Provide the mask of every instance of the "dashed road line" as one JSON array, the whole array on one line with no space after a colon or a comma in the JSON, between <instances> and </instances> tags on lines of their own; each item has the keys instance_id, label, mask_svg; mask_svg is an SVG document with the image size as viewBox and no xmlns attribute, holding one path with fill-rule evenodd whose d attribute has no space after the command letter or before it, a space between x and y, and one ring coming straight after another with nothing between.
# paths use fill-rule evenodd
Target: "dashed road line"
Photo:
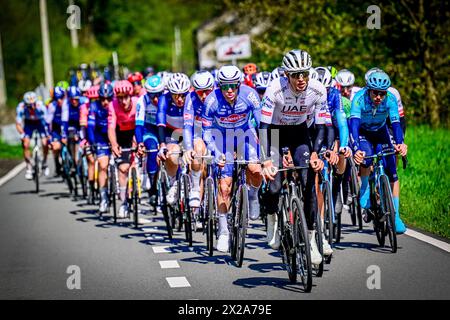
<instances>
[{"instance_id":1,"label":"dashed road line","mask_svg":"<svg viewBox=\"0 0 450 320\"><path fill-rule=\"evenodd\" d=\"M171 251L169 250L169 246L153 246L152 248L154 253L170 253Z\"/></svg>"},{"instance_id":2,"label":"dashed road line","mask_svg":"<svg viewBox=\"0 0 450 320\"><path fill-rule=\"evenodd\" d=\"M175 288L192 287L186 278L186 277L167 277L166 280L171 288Z\"/></svg>"},{"instance_id":3,"label":"dashed road line","mask_svg":"<svg viewBox=\"0 0 450 320\"><path fill-rule=\"evenodd\" d=\"M165 261L159 261L159 263L161 267L161 269L167 269L180 268L180 266L176 260L167 260Z\"/></svg>"}]
</instances>

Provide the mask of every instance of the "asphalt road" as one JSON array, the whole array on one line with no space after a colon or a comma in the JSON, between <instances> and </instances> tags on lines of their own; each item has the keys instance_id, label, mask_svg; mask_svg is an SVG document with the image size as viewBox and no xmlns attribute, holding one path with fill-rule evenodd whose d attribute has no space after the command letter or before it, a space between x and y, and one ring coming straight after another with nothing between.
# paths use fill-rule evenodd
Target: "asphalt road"
<instances>
[{"instance_id":1,"label":"asphalt road","mask_svg":"<svg viewBox=\"0 0 450 320\"><path fill-rule=\"evenodd\" d=\"M204 237L201 233L195 234L193 248L189 248L183 240L184 233L177 233L172 242L167 239L162 216L146 215L145 208L142 217L146 219L138 231L132 228L130 221L125 220L114 226L110 215L100 217L96 215L96 207L73 201L69 198L66 186L57 179L44 179L41 194L33 194L33 183L25 181L23 172L0 188L0 299L159 299L163 300L194 299L206 300L215 299L263 300L292 299L450 299L450 254L440 249L405 235L399 237L399 251L394 255L387 249L378 247L375 235L368 224L361 233L349 224L349 216L345 213L343 239L335 248L332 263L327 265L323 277L313 279L314 286L311 293L304 293L299 285L289 283L286 271L282 268L280 255L265 244L263 226L260 222L252 223L247 239L244 264L242 268L236 267L227 254L216 253L212 258L207 255ZM380 271L380 289L369 289L367 285L373 266ZM70 267L79 268L79 282L73 281L75 275ZM80 283L80 289L68 289L68 283ZM179 268L161 268L174 265Z\"/></svg>"}]
</instances>

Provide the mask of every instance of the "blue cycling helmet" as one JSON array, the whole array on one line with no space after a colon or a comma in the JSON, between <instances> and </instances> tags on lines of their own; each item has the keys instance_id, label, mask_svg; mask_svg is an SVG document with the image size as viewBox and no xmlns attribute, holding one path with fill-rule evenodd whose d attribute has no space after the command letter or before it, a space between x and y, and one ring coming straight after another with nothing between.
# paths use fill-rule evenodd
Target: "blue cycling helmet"
<instances>
[{"instance_id":1,"label":"blue cycling helmet","mask_svg":"<svg viewBox=\"0 0 450 320\"><path fill-rule=\"evenodd\" d=\"M391 82L389 76L383 71L376 71L376 72L371 73L366 82L366 86L370 89L381 90L386 90L391 86Z\"/></svg>"},{"instance_id":2,"label":"blue cycling helmet","mask_svg":"<svg viewBox=\"0 0 450 320\"><path fill-rule=\"evenodd\" d=\"M144 87L148 93L153 94L160 93L164 91L165 87L164 83L159 75L153 75L147 79L144 85Z\"/></svg>"},{"instance_id":3,"label":"blue cycling helmet","mask_svg":"<svg viewBox=\"0 0 450 320\"><path fill-rule=\"evenodd\" d=\"M64 98L65 94L65 90L61 87L58 86L54 88L54 99L60 99Z\"/></svg>"},{"instance_id":4,"label":"blue cycling helmet","mask_svg":"<svg viewBox=\"0 0 450 320\"><path fill-rule=\"evenodd\" d=\"M113 87L111 84L103 83L102 83L98 91L99 97L106 98L112 98L114 94Z\"/></svg>"},{"instance_id":5,"label":"blue cycling helmet","mask_svg":"<svg viewBox=\"0 0 450 320\"><path fill-rule=\"evenodd\" d=\"M80 89L76 86L72 86L68 88L68 98L71 99L79 99L81 97L81 93Z\"/></svg>"}]
</instances>

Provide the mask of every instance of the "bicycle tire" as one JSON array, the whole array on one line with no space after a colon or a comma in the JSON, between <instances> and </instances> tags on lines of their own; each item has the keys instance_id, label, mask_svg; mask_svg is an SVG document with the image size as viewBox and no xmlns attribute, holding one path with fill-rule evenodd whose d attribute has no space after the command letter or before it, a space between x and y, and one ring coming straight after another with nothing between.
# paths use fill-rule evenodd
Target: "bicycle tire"
<instances>
[{"instance_id":1,"label":"bicycle tire","mask_svg":"<svg viewBox=\"0 0 450 320\"><path fill-rule=\"evenodd\" d=\"M323 244L323 240L322 225L320 213L318 210L315 216L315 224L316 234L315 236L319 251L322 257L322 261L317 268L314 268L316 272L316 276L318 277L322 277L324 269L324 263Z\"/></svg>"},{"instance_id":2,"label":"bicycle tire","mask_svg":"<svg viewBox=\"0 0 450 320\"><path fill-rule=\"evenodd\" d=\"M379 204L378 206L375 190L375 184L371 176L370 181L370 199L371 207L373 211L374 214L373 223L374 230L380 247L384 247L385 245L385 221L381 221L380 219L382 214L380 211Z\"/></svg>"},{"instance_id":3,"label":"bicycle tire","mask_svg":"<svg viewBox=\"0 0 450 320\"><path fill-rule=\"evenodd\" d=\"M295 252L296 254L297 272L300 276L304 291L306 292L310 292L312 288L312 274L311 251L309 239L307 231L306 223L306 219L299 199L294 197L291 201L291 207L294 214L294 243L296 248Z\"/></svg>"},{"instance_id":4,"label":"bicycle tire","mask_svg":"<svg viewBox=\"0 0 450 320\"><path fill-rule=\"evenodd\" d=\"M188 175L184 174L183 173L181 181L184 191L183 200L184 204L183 209L184 226L185 230L186 241L191 248L193 243L192 234L192 221L191 210L189 204L189 179Z\"/></svg>"},{"instance_id":5,"label":"bicycle tire","mask_svg":"<svg viewBox=\"0 0 450 320\"><path fill-rule=\"evenodd\" d=\"M239 218L237 227L236 248L236 261L238 267L242 267L245 249L245 241L249 209L248 190L246 185L242 185L240 189L240 197L239 214Z\"/></svg>"},{"instance_id":6,"label":"bicycle tire","mask_svg":"<svg viewBox=\"0 0 450 320\"><path fill-rule=\"evenodd\" d=\"M352 166L351 169L351 175L352 197L352 202L353 208L357 221L358 225L358 229L361 230L363 229L363 223L361 206L359 201L360 191L360 187L358 181L358 172L356 166Z\"/></svg>"},{"instance_id":7,"label":"bicycle tire","mask_svg":"<svg viewBox=\"0 0 450 320\"><path fill-rule=\"evenodd\" d=\"M80 181L82 193L82 197L83 199L87 199L88 190L87 183L87 177L85 174L86 170L85 161L86 160L84 156L83 156L80 161L81 161L80 168Z\"/></svg>"},{"instance_id":8,"label":"bicycle tire","mask_svg":"<svg viewBox=\"0 0 450 320\"><path fill-rule=\"evenodd\" d=\"M297 278L296 249L294 245L294 233L293 235L294 226L289 223L286 228L284 216L289 218L292 211L287 212L287 196L283 196L281 203L281 211L277 213L278 221L278 230L274 230L274 232L280 232L280 248L282 260L288 274L288 277L291 283L297 283Z\"/></svg>"},{"instance_id":9,"label":"bicycle tire","mask_svg":"<svg viewBox=\"0 0 450 320\"><path fill-rule=\"evenodd\" d=\"M39 177L40 173L39 166L39 155L37 151L35 151L34 154L34 173L35 187L35 191L37 195L39 192Z\"/></svg>"},{"instance_id":10,"label":"bicycle tire","mask_svg":"<svg viewBox=\"0 0 450 320\"><path fill-rule=\"evenodd\" d=\"M138 183L137 179L138 179L137 175L136 168L133 167L131 170L132 188L133 189L131 195L132 195L133 213L133 220L134 228L137 229L139 225L138 216L138 202L139 198L138 189Z\"/></svg>"},{"instance_id":11,"label":"bicycle tire","mask_svg":"<svg viewBox=\"0 0 450 320\"><path fill-rule=\"evenodd\" d=\"M340 243L342 231L342 222L341 220L342 212L338 213L336 213L336 225L334 226L335 238L335 243Z\"/></svg>"},{"instance_id":12,"label":"bicycle tire","mask_svg":"<svg viewBox=\"0 0 450 320\"><path fill-rule=\"evenodd\" d=\"M63 160L64 174L66 181L67 184L69 189L69 193L72 194L73 192L73 183L72 183L70 170L71 166L71 159L67 149L67 147L62 154L64 154Z\"/></svg>"},{"instance_id":13,"label":"bicycle tire","mask_svg":"<svg viewBox=\"0 0 450 320\"><path fill-rule=\"evenodd\" d=\"M215 215L214 208L214 196L213 183L212 179L206 179L206 207L207 227L206 237L207 239L207 248L209 256L213 256L214 248L214 213Z\"/></svg>"},{"instance_id":14,"label":"bicycle tire","mask_svg":"<svg viewBox=\"0 0 450 320\"><path fill-rule=\"evenodd\" d=\"M162 199L161 207L163 215L166 225L168 236L169 239L172 239L173 235L172 221L172 216L166 199L168 190L168 184L167 186L168 180L167 175L164 171L160 171L158 180L160 184L160 189L162 194L161 201Z\"/></svg>"},{"instance_id":15,"label":"bicycle tire","mask_svg":"<svg viewBox=\"0 0 450 320\"><path fill-rule=\"evenodd\" d=\"M112 205L113 209L113 219L115 225L117 222L117 201L116 203L117 197L117 189L116 191L117 184L115 172L115 166L113 165L109 165L109 170L108 174L109 178L109 196L110 204Z\"/></svg>"},{"instance_id":16,"label":"bicycle tire","mask_svg":"<svg viewBox=\"0 0 450 320\"><path fill-rule=\"evenodd\" d=\"M322 192L323 192L324 218L324 234L327 239L330 246L333 242L333 225L332 198L331 187L328 181L324 181L324 186Z\"/></svg>"},{"instance_id":17,"label":"bicycle tire","mask_svg":"<svg viewBox=\"0 0 450 320\"><path fill-rule=\"evenodd\" d=\"M391 245L391 252L396 254L397 250L397 239L395 221L395 210L393 202L392 194L389 181L386 175L380 176L380 182L381 188L383 195L383 199L382 204L383 212L386 216L386 232Z\"/></svg>"}]
</instances>

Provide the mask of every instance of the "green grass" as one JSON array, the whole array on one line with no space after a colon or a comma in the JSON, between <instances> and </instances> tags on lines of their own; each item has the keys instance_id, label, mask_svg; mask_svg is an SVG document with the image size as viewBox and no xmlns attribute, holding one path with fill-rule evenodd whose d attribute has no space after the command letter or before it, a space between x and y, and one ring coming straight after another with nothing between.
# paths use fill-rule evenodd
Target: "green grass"
<instances>
[{"instance_id":1,"label":"green grass","mask_svg":"<svg viewBox=\"0 0 450 320\"><path fill-rule=\"evenodd\" d=\"M402 218L408 225L422 229L450 239L450 130L446 129L432 129L426 126L407 127L406 140L408 147L408 167L405 171L399 166L398 170L401 187L400 202L400 210Z\"/></svg>"},{"instance_id":2,"label":"green grass","mask_svg":"<svg viewBox=\"0 0 450 320\"><path fill-rule=\"evenodd\" d=\"M0 139L0 159L19 159L23 157L22 149L21 145L13 145L13 146L6 144L2 141Z\"/></svg>"}]
</instances>

